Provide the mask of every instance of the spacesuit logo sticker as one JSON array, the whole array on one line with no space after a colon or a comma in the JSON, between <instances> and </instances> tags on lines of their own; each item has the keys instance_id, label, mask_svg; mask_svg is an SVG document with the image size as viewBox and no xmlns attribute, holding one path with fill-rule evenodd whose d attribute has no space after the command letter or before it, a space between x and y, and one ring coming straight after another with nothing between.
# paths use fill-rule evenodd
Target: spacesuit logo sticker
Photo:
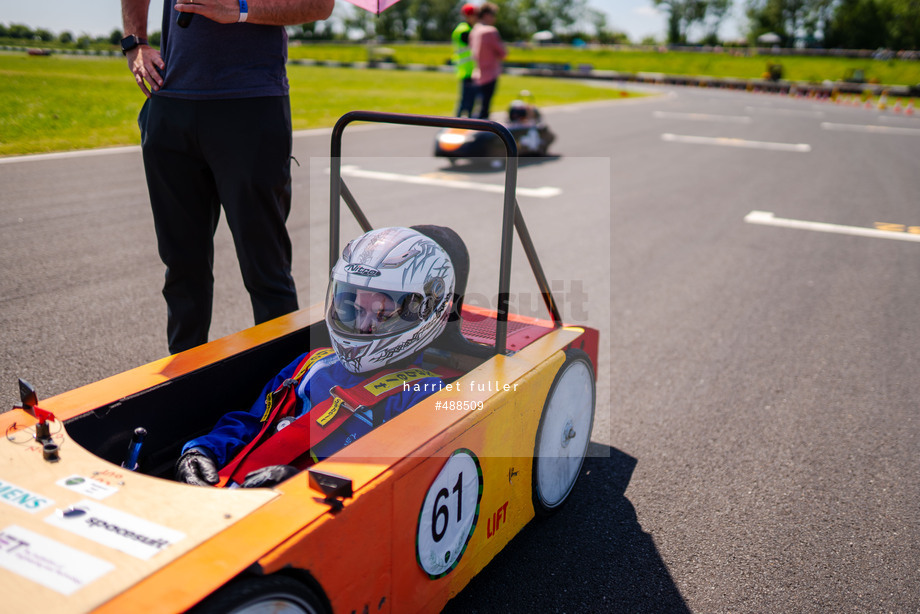
<instances>
[{"instance_id":1,"label":"spacesuit logo sticker","mask_svg":"<svg viewBox=\"0 0 920 614\"><path fill-rule=\"evenodd\" d=\"M45 518L45 522L93 541L143 560L148 560L163 550L185 538L185 534L181 532L116 509L102 505L97 502L84 499L78 503Z\"/></svg>"}]
</instances>

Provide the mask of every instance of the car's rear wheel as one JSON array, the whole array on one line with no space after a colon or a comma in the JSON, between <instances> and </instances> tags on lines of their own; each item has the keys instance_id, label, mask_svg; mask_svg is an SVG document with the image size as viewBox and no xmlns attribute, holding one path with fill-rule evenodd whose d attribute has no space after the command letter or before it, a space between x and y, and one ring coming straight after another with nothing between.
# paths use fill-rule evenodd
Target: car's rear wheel
<instances>
[{"instance_id":1,"label":"car's rear wheel","mask_svg":"<svg viewBox=\"0 0 920 614\"><path fill-rule=\"evenodd\" d=\"M592 431L595 405L595 378L590 358L582 350L568 350L566 354L566 359L556 376L546 400L536 437L533 466L533 501L537 516L548 516L560 509L573 489L581 470Z\"/></svg>"},{"instance_id":2,"label":"car's rear wheel","mask_svg":"<svg viewBox=\"0 0 920 614\"><path fill-rule=\"evenodd\" d=\"M273 614L328 614L327 609L316 595L307 586L295 579L284 576L267 576L242 579L229 584L212 595L190 611L194 614L260 614L269 612Z\"/></svg>"}]
</instances>

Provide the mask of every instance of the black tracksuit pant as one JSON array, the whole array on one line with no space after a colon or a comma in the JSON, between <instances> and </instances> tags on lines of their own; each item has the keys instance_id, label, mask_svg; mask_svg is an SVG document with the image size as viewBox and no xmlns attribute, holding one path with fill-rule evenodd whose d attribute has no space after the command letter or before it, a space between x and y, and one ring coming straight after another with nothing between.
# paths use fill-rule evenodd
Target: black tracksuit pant
<instances>
[{"instance_id":1,"label":"black tracksuit pant","mask_svg":"<svg viewBox=\"0 0 920 614\"><path fill-rule=\"evenodd\" d=\"M291 207L291 162L292 141L289 98L271 97L218 100L186 100L153 95L145 104L139 116L144 161L160 256L166 267L163 291L168 310L167 333L170 353L176 353L208 341L213 295L213 241L222 205L234 242L245 287L250 295L255 323L260 323L298 309L297 296L291 272L292 246L285 224Z\"/></svg>"}]
</instances>

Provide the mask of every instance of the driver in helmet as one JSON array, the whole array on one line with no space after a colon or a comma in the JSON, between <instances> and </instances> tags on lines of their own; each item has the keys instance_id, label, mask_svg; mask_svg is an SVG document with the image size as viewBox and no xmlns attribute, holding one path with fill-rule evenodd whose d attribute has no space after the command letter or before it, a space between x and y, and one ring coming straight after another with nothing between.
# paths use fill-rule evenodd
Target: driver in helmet
<instances>
[{"instance_id":1,"label":"driver in helmet","mask_svg":"<svg viewBox=\"0 0 920 614\"><path fill-rule=\"evenodd\" d=\"M249 410L225 413L209 433L186 442L177 465L177 479L195 485L237 484L244 487L269 486L286 479L301 469L328 456L440 389L443 379L421 366L421 352L444 330L454 302L455 270L448 253L434 240L414 229L393 227L370 231L348 243L333 269L326 298L325 319L333 348L318 348L299 356L268 382ZM367 388L380 390L379 396L368 397Z\"/></svg>"},{"instance_id":2,"label":"driver in helmet","mask_svg":"<svg viewBox=\"0 0 920 614\"><path fill-rule=\"evenodd\" d=\"M528 105L524 102L520 100L515 100L510 103L508 114L509 121L512 123L519 123L529 119Z\"/></svg>"}]
</instances>

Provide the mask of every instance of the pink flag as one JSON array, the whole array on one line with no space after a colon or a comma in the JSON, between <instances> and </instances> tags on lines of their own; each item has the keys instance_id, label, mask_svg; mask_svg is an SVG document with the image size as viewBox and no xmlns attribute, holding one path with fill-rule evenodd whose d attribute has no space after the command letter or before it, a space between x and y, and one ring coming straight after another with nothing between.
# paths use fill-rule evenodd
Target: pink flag
<instances>
[{"instance_id":1,"label":"pink flag","mask_svg":"<svg viewBox=\"0 0 920 614\"><path fill-rule=\"evenodd\" d=\"M398 0L345 0L348 2L375 14L379 14L386 9L400 1Z\"/></svg>"}]
</instances>

